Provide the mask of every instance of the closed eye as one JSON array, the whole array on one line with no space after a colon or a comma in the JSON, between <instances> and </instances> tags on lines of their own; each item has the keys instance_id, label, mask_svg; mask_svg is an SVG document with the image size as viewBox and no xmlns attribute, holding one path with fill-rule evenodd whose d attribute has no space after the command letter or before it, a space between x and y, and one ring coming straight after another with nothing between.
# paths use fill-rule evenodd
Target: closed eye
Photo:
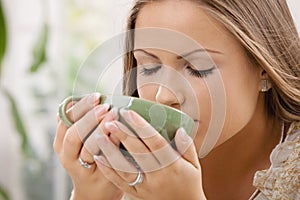
<instances>
[{"instance_id":1,"label":"closed eye","mask_svg":"<svg viewBox=\"0 0 300 200\"><path fill-rule=\"evenodd\" d=\"M147 66L142 67L142 68L139 73L140 74L144 76L150 76L158 72L161 68L160 64L159 66L151 67L145 67Z\"/></svg>"},{"instance_id":2,"label":"closed eye","mask_svg":"<svg viewBox=\"0 0 300 200\"><path fill-rule=\"evenodd\" d=\"M189 66L187 66L186 69L188 70L189 74L195 77L200 78L204 78L208 76L208 75L213 73L213 71L215 68L215 66L212 67L212 68L204 70L196 70Z\"/></svg>"}]
</instances>

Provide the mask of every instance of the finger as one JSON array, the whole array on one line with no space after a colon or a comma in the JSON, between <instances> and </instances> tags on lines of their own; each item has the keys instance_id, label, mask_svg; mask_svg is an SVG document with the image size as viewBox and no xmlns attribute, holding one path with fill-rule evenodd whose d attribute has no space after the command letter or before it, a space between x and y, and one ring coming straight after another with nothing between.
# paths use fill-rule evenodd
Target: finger
<instances>
[{"instance_id":1,"label":"finger","mask_svg":"<svg viewBox=\"0 0 300 200\"><path fill-rule=\"evenodd\" d=\"M152 154L142 141L133 134L126 126L121 123L117 121L112 121L114 122L109 122L105 124L106 128L111 132L111 135L117 137L120 142L124 145L126 149L129 153L134 159L142 170L145 172L151 172L161 168L160 162Z\"/></svg>"},{"instance_id":2,"label":"finger","mask_svg":"<svg viewBox=\"0 0 300 200\"><path fill-rule=\"evenodd\" d=\"M120 112L122 116L127 122L134 130L136 133L146 145L152 153L159 161L163 166L170 164L176 160L178 159L178 155L174 149L171 146L165 139L162 135L161 135L144 119L135 112L131 110L126 110L122 109Z\"/></svg>"},{"instance_id":3,"label":"finger","mask_svg":"<svg viewBox=\"0 0 300 200\"><path fill-rule=\"evenodd\" d=\"M122 116L126 121L133 129L138 135L145 143L151 151L154 151L168 145L168 143L151 125L144 119L135 112L131 110L129 110L121 109L120 113Z\"/></svg>"},{"instance_id":4,"label":"finger","mask_svg":"<svg viewBox=\"0 0 300 200\"><path fill-rule=\"evenodd\" d=\"M75 122L81 118L90 110L100 103L100 93L94 93L89 95L88 95L80 100L80 101L76 103L69 109L68 109L66 113L68 118L71 122Z\"/></svg>"},{"instance_id":5,"label":"finger","mask_svg":"<svg viewBox=\"0 0 300 200\"><path fill-rule=\"evenodd\" d=\"M83 144L83 142L85 139L89 134L97 125L99 123L98 120L102 118L106 114L109 107L108 103L107 104L99 105L94 108L94 109L90 111L83 117L67 130L66 136L65 136L63 145L64 147L64 153L69 157L72 159L78 159L79 154ZM86 158L81 158L83 159L87 159L86 162L88 159ZM89 159L91 161L94 159Z\"/></svg>"},{"instance_id":6,"label":"finger","mask_svg":"<svg viewBox=\"0 0 300 200\"><path fill-rule=\"evenodd\" d=\"M119 139L117 138L119 137L114 136L116 135L111 134L110 133L109 138L116 146L120 146L121 143Z\"/></svg>"},{"instance_id":7,"label":"finger","mask_svg":"<svg viewBox=\"0 0 300 200\"><path fill-rule=\"evenodd\" d=\"M96 168L95 162L93 157L94 155L95 154L91 154L84 146L82 146L79 157L78 158L78 159L82 159L81 160L91 166L90 167L89 170L90 168L93 172Z\"/></svg>"},{"instance_id":8,"label":"finger","mask_svg":"<svg viewBox=\"0 0 300 200\"><path fill-rule=\"evenodd\" d=\"M59 113L57 113L57 118L58 124L55 137L53 144L53 148L58 155L61 150L63 145L64 138L66 134L66 132L68 128L68 126L67 128L63 122L62 122L60 118ZM72 105L71 104L73 103L69 103L67 106L68 110Z\"/></svg>"},{"instance_id":9,"label":"finger","mask_svg":"<svg viewBox=\"0 0 300 200\"><path fill-rule=\"evenodd\" d=\"M78 133L83 142L85 142L92 132L96 127L103 119L108 112L108 110L110 107L110 105L105 103L106 104L102 104L98 105L91 110L86 113L84 117L83 117L79 120L73 125L78 131Z\"/></svg>"},{"instance_id":10,"label":"finger","mask_svg":"<svg viewBox=\"0 0 300 200\"><path fill-rule=\"evenodd\" d=\"M105 114L105 116L101 116L104 118L99 120L101 121L100 123L89 135L88 133L88 137L84 135L80 136L84 138L84 147L81 152L79 157L84 158L89 161L92 161L93 159L93 155L99 155L100 153L100 149L95 138L95 134L104 134L108 136L109 135L109 131L104 127L104 123L110 121L119 119L118 118L117 110L116 109L112 109L112 110ZM116 140L114 141L117 143L118 143ZM82 154L84 154L85 155L80 155ZM87 157L88 155L88 159Z\"/></svg>"},{"instance_id":11,"label":"finger","mask_svg":"<svg viewBox=\"0 0 300 200\"><path fill-rule=\"evenodd\" d=\"M186 132L184 128L179 128L181 129L178 129L176 134L175 137L175 141L177 149L179 153L183 158L192 164L198 169L200 169L200 165L196 149L192 139Z\"/></svg>"},{"instance_id":12,"label":"finger","mask_svg":"<svg viewBox=\"0 0 300 200\"><path fill-rule=\"evenodd\" d=\"M116 146L109 140L107 136L102 134L103 135L97 135L97 141L100 148L103 154L103 156L97 157L104 161L106 168L107 167L109 167L112 171L111 170L108 176L104 171L105 176L109 179L124 191L124 189L128 190L129 189L131 190L133 187L130 188L128 184L133 182L137 179L138 170L135 166L126 159L117 146ZM103 158L105 157L106 159Z\"/></svg>"},{"instance_id":13,"label":"finger","mask_svg":"<svg viewBox=\"0 0 300 200\"><path fill-rule=\"evenodd\" d=\"M89 150L83 145L81 149L78 157L83 161L87 163L92 166L96 166L92 164L94 164L94 160L93 156L97 154L96 153L92 153L90 150L89 148ZM97 150L98 148L98 152L100 151L98 147Z\"/></svg>"},{"instance_id":14,"label":"finger","mask_svg":"<svg viewBox=\"0 0 300 200\"><path fill-rule=\"evenodd\" d=\"M61 152L63 144L64 138L66 134L66 132L68 128L65 126L64 125L60 120L58 123L58 125L56 130L56 134L54 139L53 146L54 151L58 154Z\"/></svg>"},{"instance_id":15,"label":"finger","mask_svg":"<svg viewBox=\"0 0 300 200\"><path fill-rule=\"evenodd\" d=\"M124 179L118 174L116 172L111 166L108 161L104 156L94 156L97 166L105 177L117 187L121 190L129 194L131 194L135 196L137 195L137 192L135 187L129 186L128 182L124 181Z\"/></svg>"},{"instance_id":16,"label":"finger","mask_svg":"<svg viewBox=\"0 0 300 200\"><path fill-rule=\"evenodd\" d=\"M97 134L95 138L97 139L97 143L102 152L102 153L108 160L112 168L117 171L129 173L136 173L137 171L136 167L126 159L119 149L119 147L115 146L108 138L106 135L102 134ZM126 179L126 174L124 177L125 181Z\"/></svg>"},{"instance_id":17,"label":"finger","mask_svg":"<svg viewBox=\"0 0 300 200\"><path fill-rule=\"evenodd\" d=\"M98 129L100 129L102 133L108 136L110 135L110 133L105 126L105 123L108 122L116 120L120 119L119 118L118 109L116 108L112 108L110 111L100 123L98 127Z\"/></svg>"}]
</instances>

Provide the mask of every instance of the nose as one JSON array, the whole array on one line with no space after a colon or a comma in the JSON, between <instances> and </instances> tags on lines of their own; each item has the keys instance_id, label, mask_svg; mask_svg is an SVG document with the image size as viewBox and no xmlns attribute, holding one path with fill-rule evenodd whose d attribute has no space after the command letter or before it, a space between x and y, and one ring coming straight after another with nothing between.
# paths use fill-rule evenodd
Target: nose
<instances>
[{"instance_id":1,"label":"nose","mask_svg":"<svg viewBox=\"0 0 300 200\"><path fill-rule=\"evenodd\" d=\"M177 92L176 93L167 88L168 87L162 86L160 85L157 91L155 98L156 98L156 102L169 106L173 107L177 109L181 109L180 108L184 101L184 97L181 93Z\"/></svg>"}]
</instances>

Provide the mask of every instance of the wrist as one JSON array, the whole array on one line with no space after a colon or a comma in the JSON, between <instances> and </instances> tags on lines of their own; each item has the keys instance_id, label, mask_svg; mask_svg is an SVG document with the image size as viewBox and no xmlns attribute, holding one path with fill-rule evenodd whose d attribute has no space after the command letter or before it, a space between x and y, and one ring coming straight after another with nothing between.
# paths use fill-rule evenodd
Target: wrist
<instances>
[{"instance_id":1,"label":"wrist","mask_svg":"<svg viewBox=\"0 0 300 200\"><path fill-rule=\"evenodd\" d=\"M87 195L83 195L73 189L71 193L70 200L121 200L123 196L124 195L120 192L119 194L115 194L112 198L112 196L108 197L104 197L99 194L100 195L92 195L94 196Z\"/></svg>"}]
</instances>

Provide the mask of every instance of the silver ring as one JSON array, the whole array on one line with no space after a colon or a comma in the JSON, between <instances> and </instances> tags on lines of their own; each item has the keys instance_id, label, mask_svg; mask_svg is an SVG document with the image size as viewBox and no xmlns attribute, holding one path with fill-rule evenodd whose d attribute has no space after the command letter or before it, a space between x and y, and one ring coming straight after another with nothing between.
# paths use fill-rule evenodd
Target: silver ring
<instances>
[{"instance_id":1,"label":"silver ring","mask_svg":"<svg viewBox=\"0 0 300 200\"><path fill-rule=\"evenodd\" d=\"M128 183L128 185L133 187L138 185L139 184L143 181L143 175L141 171L139 169L138 174L136 180L132 182Z\"/></svg>"},{"instance_id":2,"label":"silver ring","mask_svg":"<svg viewBox=\"0 0 300 200\"><path fill-rule=\"evenodd\" d=\"M78 160L81 166L87 169L91 168L91 164L88 164L90 163L83 161L79 156Z\"/></svg>"}]
</instances>

